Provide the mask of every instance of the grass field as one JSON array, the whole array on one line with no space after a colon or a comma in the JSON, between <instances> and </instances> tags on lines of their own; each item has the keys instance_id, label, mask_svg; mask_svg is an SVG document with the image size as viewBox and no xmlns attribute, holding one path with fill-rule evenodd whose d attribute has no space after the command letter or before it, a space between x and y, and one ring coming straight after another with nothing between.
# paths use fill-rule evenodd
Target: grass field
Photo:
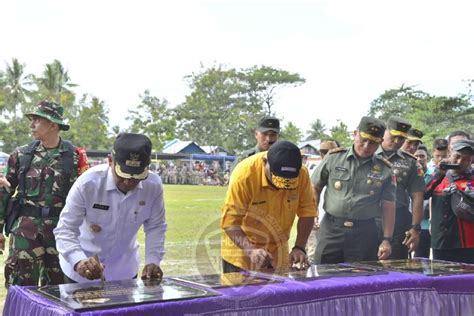
<instances>
[{"instance_id":1,"label":"grass field","mask_svg":"<svg viewBox=\"0 0 474 316\"><path fill-rule=\"evenodd\" d=\"M166 218L168 225L165 247L166 253L161 266L165 276L189 275L194 274L212 274L220 271L220 232L219 225L220 211L227 187L214 186L195 186L165 185L165 196ZM6 295L6 291L3 286L4 282L3 267L2 263L0 278L0 307L2 312ZM142 262L144 261L144 234L141 230L138 236L140 247ZM0 261L7 259L5 253ZM292 240L296 236L293 231Z\"/></svg>"}]
</instances>

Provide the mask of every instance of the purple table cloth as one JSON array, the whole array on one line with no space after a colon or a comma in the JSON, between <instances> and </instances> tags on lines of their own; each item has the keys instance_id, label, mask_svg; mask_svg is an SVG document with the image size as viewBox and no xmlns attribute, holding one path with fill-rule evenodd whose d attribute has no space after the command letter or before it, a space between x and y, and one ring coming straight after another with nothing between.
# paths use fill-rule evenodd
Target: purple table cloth
<instances>
[{"instance_id":1,"label":"purple table cloth","mask_svg":"<svg viewBox=\"0 0 474 316\"><path fill-rule=\"evenodd\" d=\"M26 287L12 286L9 291L4 309L4 315L12 316L19 315L29 316L34 315L48 316L57 315L102 315L135 315L139 316L152 315L294 315L434 315L474 315L474 275L438 277L427 277L423 275L391 272L387 274L367 276L320 279L307 282L288 281L259 286L255 285L243 287L218 289L222 296L158 303L79 313L68 310L44 298L29 292Z\"/></svg>"}]
</instances>

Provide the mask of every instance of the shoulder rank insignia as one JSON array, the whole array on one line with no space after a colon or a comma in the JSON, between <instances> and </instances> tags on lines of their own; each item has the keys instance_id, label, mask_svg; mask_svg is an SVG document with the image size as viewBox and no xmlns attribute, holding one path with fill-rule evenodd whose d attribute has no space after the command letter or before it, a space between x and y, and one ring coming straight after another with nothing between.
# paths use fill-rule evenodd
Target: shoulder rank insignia
<instances>
[{"instance_id":1,"label":"shoulder rank insignia","mask_svg":"<svg viewBox=\"0 0 474 316\"><path fill-rule=\"evenodd\" d=\"M377 158L379 158L387 167L392 168L393 166L393 164L386 158L381 155L378 155Z\"/></svg>"},{"instance_id":2,"label":"shoulder rank insignia","mask_svg":"<svg viewBox=\"0 0 474 316\"><path fill-rule=\"evenodd\" d=\"M347 151L347 149L343 147L337 147L339 148L334 148L329 150L328 153L328 154L332 154L340 152Z\"/></svg>"},{"instance_id":3,"label":"shoulder rank insignia","mask_svg":"<svg viewBox=\"0 0 474 316\"><path fill-rule=\"evenodd\" d=\"M413 159L417 160L417 158L413 155L410 153L403 150L402 149L402 153L409 157L413 158Z\"/></svg>"}]
</instances>

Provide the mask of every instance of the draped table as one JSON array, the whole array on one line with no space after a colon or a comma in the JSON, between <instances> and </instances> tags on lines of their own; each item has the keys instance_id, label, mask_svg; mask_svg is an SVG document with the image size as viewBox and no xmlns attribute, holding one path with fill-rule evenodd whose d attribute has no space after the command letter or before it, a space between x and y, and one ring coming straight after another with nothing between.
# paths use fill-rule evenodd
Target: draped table
<instances>
[{"instance_id":1,"label":"draped table","mask_svg":"<svg viewBox=\"0 0 474 316\"><path fill-rule=\"evenodd\" d=\"M240 315L386 315L474 315L474 274L435 277L397 272L389 272L385 274L378 274L369 276L343 277L319 279L304 282L288 280L278 283L216 289L222 295L195 299L138 305L109 309L90 311L80 313L69 310L29 291L27 287L13 286L9 289L3 313L9 316L22 315L26 316L87 315L101 316L112 315Z\"/></svg>"}]
</instances>

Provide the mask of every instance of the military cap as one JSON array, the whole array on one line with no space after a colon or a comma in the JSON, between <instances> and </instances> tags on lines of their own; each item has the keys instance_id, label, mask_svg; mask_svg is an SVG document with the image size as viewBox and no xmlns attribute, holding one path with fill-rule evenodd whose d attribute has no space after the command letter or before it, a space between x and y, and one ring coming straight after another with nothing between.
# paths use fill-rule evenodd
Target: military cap
<instances>
[{"instance_id":1,"label":"military cap","mask_svg":"<svg viewBox=\"0 0 474 316\"><path fill-rule=\"evenodd\" d=\"M116 137L113 148L113 157L115 173L120 177L128 179L140 179L138 180L146 179L148 175L148 167L151 161L151 154L152 144L149 138L142 134L126 133L121 133Z\"/></svg>"},{"instance_id":2,"label":"military cap","mask_svg":"<svg viewBox=\"0 0 474 316\"><path fill-rule=\"evenodd\" d=\"M421 130L414 128L410 128L407 133L407 139L410 141L418 141L422 143L422 138L424 134L423 133Z\"/></svg>"},{"instance_id":3,"label":"military cap","mask_svg":"<svg viewBox=\"0 0 474 316\"><path fill-rule=\"evenodd\" d=\"M69 126L63 116L64 110L62 106L56 103L51 101L43 100L38 103L35 108L34 112L24 114L31 120L33 116L37 116L45 118L54 123L58 124L60 129L65 131L69 130Z\"/></svg>"},{"instance_id":4,"label":"military cap","mask_svg":"<svg viewBox=\"0 0 474 316\"><path fill-rule=\"evenodd\" d=\"M295 144L287 141L276 141L270 148L267 154L267 158L270 168L272 184L279 189L290 190L296 189L298 184L298 177L302 164L302 158L300 150Z\"/></svg>"},{"instance_id":5,"label":"military cap","mask_svg":"<svg viewBox=\"0 0 474 316\"><path fill-rule=\"evenodd\" d=\"M406 120L402 118L394 116L390 116L387 122L387 128L390 132L391 135L396 136L401 136L407 138L408 136L408 132L411 127L411 124Z\"/></svg>"},{"instance_id":6,"label":"military cap","mask_svg":"<svg viewBox=\"0 0 474 316\"><path fill-rule=\"evenodd\" d=\"M364 116L359 123L358 128L359 134L361 138L366 139L373 141L377 143L381 143L383 139L384 131L385 133L386 126L384 122L378 119L372 117Z\"/></svg>"},{"instance_id":7,"label":"military cap","mask_svg":"<svg viewBox=\"0 0 474 316\"><path fill-rule=\"evenodd\" d=\"M266 132L271 130L277 133L281 132L280 131L280 122L277 118L269 116L265 116L259 120L257 128L260 132Z\"/></svg>"},{"instance_id":8,"label":"military cap","mask_svg":"<svg viewBox=\"0 0 474 316\"><path fill-rule=\"evenodd\" d=\"M329 140L321 142L320 146L320 150L328 150L333 149L338 147L335 141Z\"/></svg>"},{"instance_id":9,"label":"military cap","mask_svg":"<svg viewBox=\"0 0 474 316\"><path fill-rule=\"evenodd\" d=\"M464 150L468 151L471 154L469 155L474 155L474 142L473 140L465 139L461 139L457 141L452 145L453 150L457 151Z\"/></svg>"},{"instance_id":10,"label":"military cap","mask_svg":"<svg viewBox=\"0 0 474 316\"><path fill-rule=\"evenodd\" d=\"M447 140L443 138L438 138L434 140L433 145L433 149L440 150L446 150L448 147L448 140Z\"/></svg>"}]
</instances>

